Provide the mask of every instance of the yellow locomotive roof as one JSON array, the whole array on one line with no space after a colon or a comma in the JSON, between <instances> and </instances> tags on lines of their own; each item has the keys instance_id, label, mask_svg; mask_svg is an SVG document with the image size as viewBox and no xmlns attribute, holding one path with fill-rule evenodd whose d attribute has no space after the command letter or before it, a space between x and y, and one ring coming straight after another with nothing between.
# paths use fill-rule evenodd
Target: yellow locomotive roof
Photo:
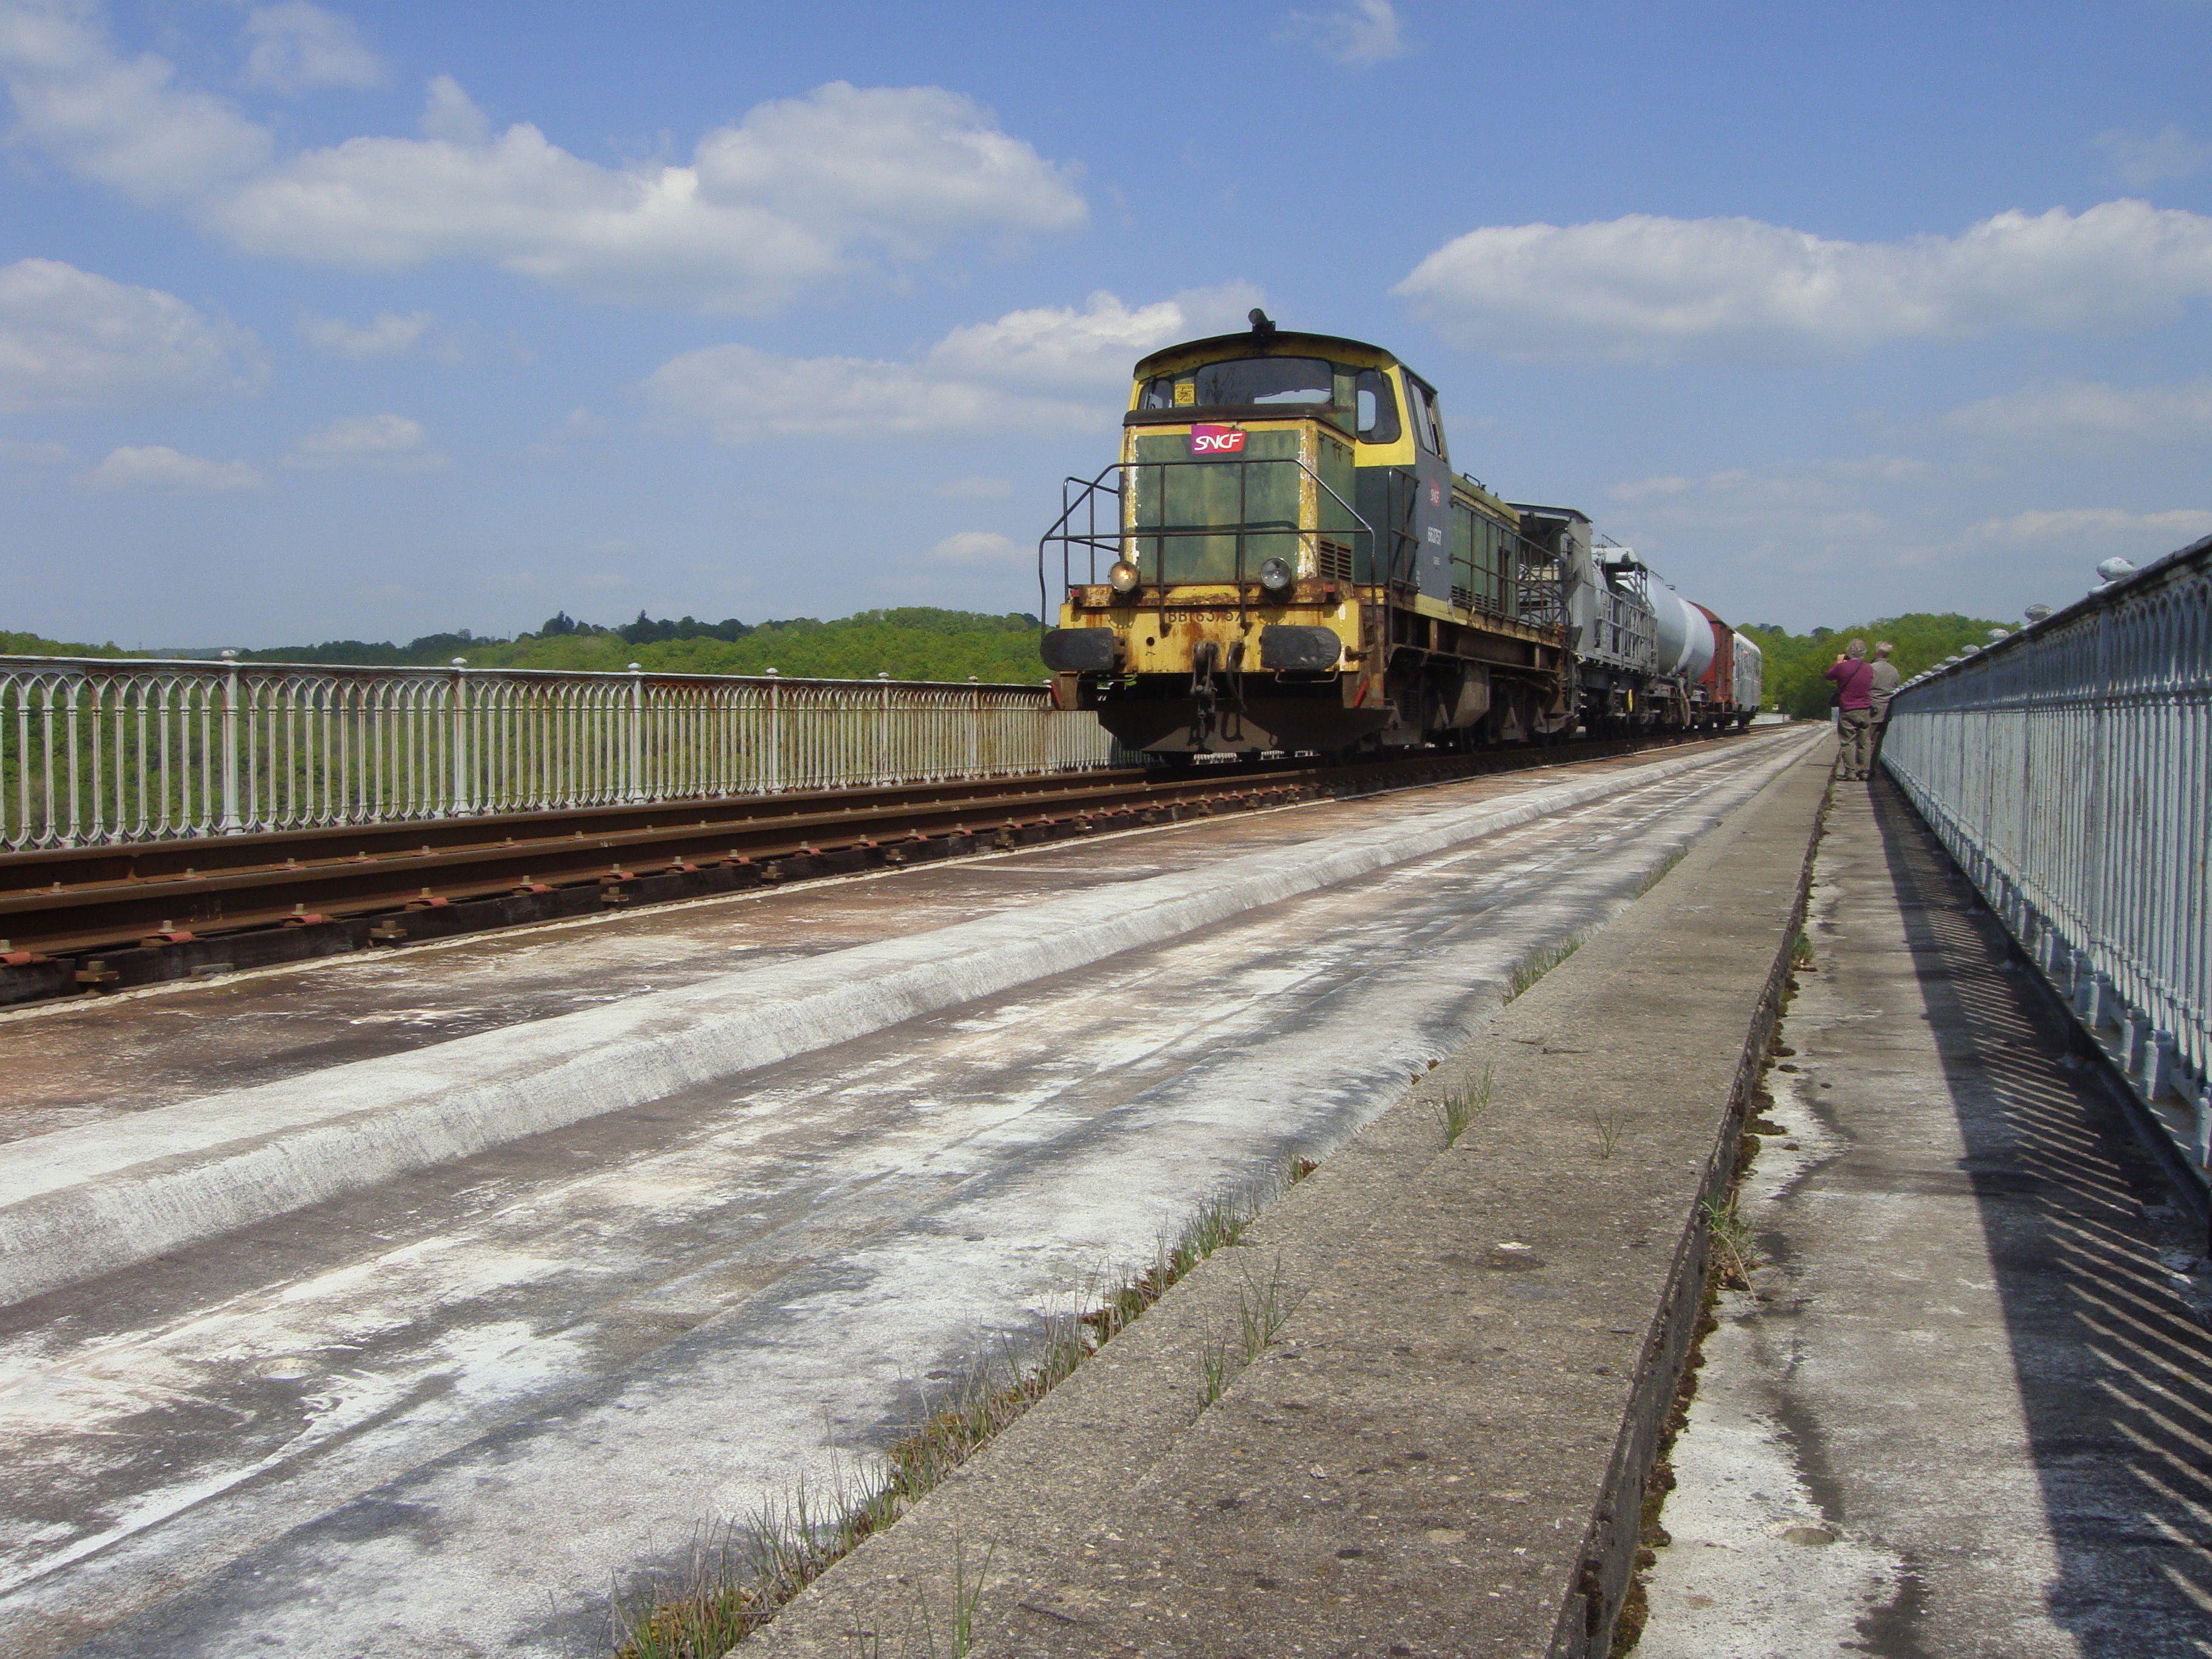
<instances>
[{"instance_id":1,"label":"yellow locomotive roof","mask_svg":"<svg viewBox=\"0 0 2212 1659\"><path fill-rule=\"evenodd\" d=\"M1249 331L1172 345L1147 356L1136 364L1133 376L1138 381L1214 362L1265 356L1321 358L1355 367L1388 368L1400 363L1394 355L1371 344L1343 337L1278 330L1269 333Z\"/></svg>"}]
</instances>

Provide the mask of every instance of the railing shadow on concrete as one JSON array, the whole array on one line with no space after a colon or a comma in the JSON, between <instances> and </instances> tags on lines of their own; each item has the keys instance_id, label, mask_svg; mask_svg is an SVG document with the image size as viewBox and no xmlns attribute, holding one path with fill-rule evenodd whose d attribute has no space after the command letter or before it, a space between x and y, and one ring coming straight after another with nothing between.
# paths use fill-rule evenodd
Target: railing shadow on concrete
<instances>
[{"instance_id":1,"label":"railing shadow on concrete","mask_svg":"<svg viewBox=\"0 0 2212 1659\"><path fill-rule=\"evenodd\" d=\"M2090 1659L2154 1659L2205 1651L2197 1638L2212 1608L2212 1335L2181 1293L2189 1232L2142 1134L2134 1132L2084 1042L1899 792L1878 781L1874 809L1966 1152L1961 1170L1980 1212L2059 1573L2045 1591L2050 1613Z\"/></svg>"},{"instance_id":2,"label":"railing shadow on concrete","mask_svg":"<svg viewBox=\"0 0 2212 1659\"><path fill-rule=\"evenodd\" d=\"M475 669L341 667L216 661L0 657L0 850L61 848L804 790L1086 769L1121 763L1115 747L1091 714L1060 712L1045 686L648 673Z\"/></svg>"},{"instance_id":3,"label":"railing shadow on concrete","mask_svg":"<svg viewBox=\"0 0 2212 1659\"><path fill-rule=\"evenodd\" d=\"M2160 1123L2201 1189L2212 1157L2212 890L2206 863L2212 840L2212 537L2100 587L2071 606L1906 683L1893 700L1881 761L2028 957Z\"/></svg>"}]
</instances>

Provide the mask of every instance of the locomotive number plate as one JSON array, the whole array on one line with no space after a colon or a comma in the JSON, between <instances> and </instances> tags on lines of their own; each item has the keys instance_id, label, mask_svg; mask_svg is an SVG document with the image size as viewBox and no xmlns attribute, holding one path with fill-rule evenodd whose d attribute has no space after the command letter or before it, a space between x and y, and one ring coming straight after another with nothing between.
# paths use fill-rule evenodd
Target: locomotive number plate
<instances>
[{"instance_id":1,"label":"locomotive number plate","mask_svg":"<svg viewBox=\"0 0 2212 1659\"><path fill-rule=\"evenodd\" d=\"M1235 620L1238 613L1233 607L1199 608L1170 609L1164 613L1166 621L1170 624L1180 623L1202 623Z\"/></svg>"}]
</instances>

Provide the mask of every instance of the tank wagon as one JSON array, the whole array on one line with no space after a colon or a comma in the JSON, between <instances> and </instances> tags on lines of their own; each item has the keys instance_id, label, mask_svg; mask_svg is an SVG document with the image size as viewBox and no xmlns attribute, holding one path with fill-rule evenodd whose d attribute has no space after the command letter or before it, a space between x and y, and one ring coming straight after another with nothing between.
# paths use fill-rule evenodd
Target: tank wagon
<instances>
[{"instance_id":1,"label":"tank wagon","mask_svg":"<svg viewBox=\"0 0 2212 1659\"><path fill-rule=\"evenodd\" d=\"M1628 550L1603 540L1577 510L1510 502L1453 465L1433 387L1380 347L1335 337L1283 331L1255 310L1252 331L1173 345L1136 364L1118 461L1091 479L1066 482L1061 517L1040 541L1040 594L1057 574L1063 603L1041 647L1060 708L1091 709L1124 746L1169 764L1204 754L1304 750L1331 754L1419 746L1451 749L1594 734L1747 725L1760 697L1759 650L1708 611L1681 599Z\"/></svg>"}]
</instances>

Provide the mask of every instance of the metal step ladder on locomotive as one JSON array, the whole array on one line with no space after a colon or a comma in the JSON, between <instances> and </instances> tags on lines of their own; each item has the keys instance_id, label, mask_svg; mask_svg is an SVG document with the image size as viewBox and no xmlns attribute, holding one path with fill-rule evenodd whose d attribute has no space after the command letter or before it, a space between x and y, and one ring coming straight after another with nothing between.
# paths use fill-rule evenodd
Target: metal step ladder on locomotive
<instances>
[{"instance_id":1,"label":"metal step ladder on locomotive","mask_svg":"<svg viewBox=\"0 0 2212 1659\"><path fill-rule=\"evenodd\" d=\"M1040 648L1061 708L1091 710L1127 749L1165 764L1209 754L1472 748L1486 744L1748 725L1760 698L1759 649L1708 611L1661 588L1633 551L1603 542L1579 511L1510 503L1452 465L1435 390L1388 351L1342 337L1283 331L1255 309L1251 331L1170 346L1136 364L1119 459L1091 478L1065 480L1061 516L1039 541L1040 599L1048 601L1054 552L1063 603Z\"/></svg>"}]
</instances>

